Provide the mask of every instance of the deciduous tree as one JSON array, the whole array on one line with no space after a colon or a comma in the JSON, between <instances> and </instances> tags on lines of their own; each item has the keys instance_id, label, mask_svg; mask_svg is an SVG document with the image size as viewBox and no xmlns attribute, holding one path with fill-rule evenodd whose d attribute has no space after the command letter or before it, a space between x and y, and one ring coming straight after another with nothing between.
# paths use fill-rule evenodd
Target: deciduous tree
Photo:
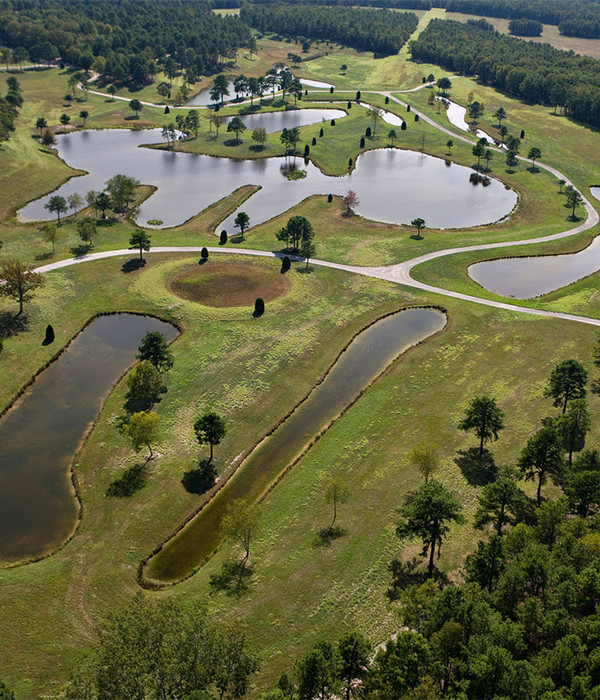
<instances>
[{"instance_id":1,"label":"deciduous tree","mask_svg":"<svg viewBox=\"0 0 600 700\"><path fill-rule=\"evenodd\" d=\"M210 445L210 454L209 461L212 462L213 458L213 450L214 446L219 444L226 434L227 430L225 422L220 415L214 412L206 412L195 420L193 427L199 445L206 444Z\"/></svg>"},{"instance_id":2,"label":"deciduous tree","mask_svg":"<svg viewBox=\"0 0 600 700\"><path fill-rule=\"evenodd\" d=\"M556 481L561 477L563 470L563 448L556 427L552 425L546 425L530 437L522 451L519 461L519 466L524 475L526 480L532 480L538 477L537 498L537 504L541 504L541 489L550 475Z\"/></svg>"},{"instance_id":3,"label":"deciduous tree","mask_svg":"<svg viewBox=\"0 0 600 700\"><path fill-rule=\"evenodd\" d=\"M33 292L44 284L43 276L39 273L33 272L32 266L17 259L10 259L3 261L0 265L0 279L3 283L0 286L0 296L6 296L19 302L19 315L23 312L23 304L32 300L33 296Z\"/></svg>"},{"instance_id":4,"label":"deciduous tree","mask_svg":"<svg viewBox=\"0 0 600 700\"><path fill-rule=\"evenodd\" d=\"M148 360L160 373L172 369L174 362L172 353L169 349L168 344L163 334L158 331L148 331L144 337L138 349L137 359L141 361Z\"/></svg>"},{"instance_id":5,"label":"deciduous tree","mask_svg":"<svg viewBox=\"0 0 600 700\"><path fill-rule=\"evenodd\" d=\"M136 229L132 234L129 241L129 249L139 249L140 260L143 260L143 253L144 251L148 252L151 247L151 239L149 235L144 231L140 229Z\"/></svg>"},{"instance_id":6,"label":"deciduous tree","mask_svg":"<svg viewBox=\"0 0 600 700\"><path fill-rule=\"evenodd\" d=\"M124 428L124 432L132 443L133 449L137 452L144 445L148 447L149 451L149 458L153 457L152 444L158 439L159 429L159 416L153 411L140 411L131 415L128 422Z\"/></svg>"},{"instance_id":7,"label":"deciduous tree","mask_svg":"<svg viewBox=\"0 0 600 700\"><path fill-rule=\"evenodd\" d=\"M466 411L465 416L459 423L459 429L467 431L472 430L480 440L479 451L479 460L482 462L485 442L498 439L498 432L504 428L504 415L501 409L497 405L495 399L485 396L481 396L473 399Z\"/></svg>"},{"instance_id":8,"label":"deciduous tree","mask_svg":"<svg viewBox=\"0 0 600 700\"><path fill-rule=\"evenodd\" d=\"M228 540L237 542L243 547L244 555L241 565L242 573L250 557L250 552L252 543L262 530L263 524L263 515L261 507L244 499L236 499L227 505L227 509L222 521L221 528L221 533L224 538Z\"/></svg>"}]
</instances>

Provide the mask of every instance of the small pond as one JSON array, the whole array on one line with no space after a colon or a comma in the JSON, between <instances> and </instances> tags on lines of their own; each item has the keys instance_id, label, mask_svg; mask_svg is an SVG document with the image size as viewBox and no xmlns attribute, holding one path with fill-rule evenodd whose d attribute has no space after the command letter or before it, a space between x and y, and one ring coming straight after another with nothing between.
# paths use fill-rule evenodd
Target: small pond
<instances>
[{"instance_id":1,"label":"small pond","mask_svg":"<svg viewBox=\"0 0 600 700\"><path fill-rule=\"evenodd\" d=\"M445 314L435 309L408 309L379 320L357 336L339 358L323 381L315 387L308 397L278 428L255 448L228 483L198 515L148 563L146 573L152 580L175 581L189 573L209 556L219 544L219 530L222 517L227 505L232 499L243 498L258 499L281 474L307 447L315 437L325 428L402 352L443 328L446 322Z\"/></svg>"},{"instance_id":2,"label":"small pond","mask_svg":"<svg viewBox=\"0 0 600 700\"><path fill-rule=\"evenodd\" d=\"M391 112L381 109L382 116L382 120L388 124L401 127L404 121L401 117ZM366 109L368 109L372 106L368 104L360 102L359 105Z\"/></svg>"},{"instance_id":3,"label":"small pond","mask_svg":"<svg viewBox=\"0 0 600 700\"><path fill-rule=\"evenodd\" d=\"M425 218L427 226L448 228L473 226L496 221L510 213L517 201L516 193L494 179L488 180L488 187L470 182L473 171L468 168L416 152L388 149L369 151L360 156L353 171L341 177L326 176L310 162L305 164L302 158L277 158L241 160L149 149L138 146L161 141L160 130L138 131L115 129L100 131L83 131L57 136L59 154L72 167L88 171L89 175L73 178L54 192L65 197L76 192L83 195L90 190L102 190L106 181L117 173L127 174L159 189L140 206L138 221L142 226L152 219L162 220L165 227L178 225L244 184L262 185L262 189L244 203L243 208L249 214L252 226L261 223L283 212L313 194L344 194L350 189L355 190L360 201L357 212L367 218L394 223L406 223L417 217ZM25 219L42 220L53 218L44 208L51 195L47 195L25 206L21 212ZM307 170L307 177L300 180L287 180L287 172L296 165ZM220 228L234 234L233 214ZM324 139L336 127L326 126Z\"/></svg>"},{"instance_id":4,"label":"small pond","mask_svg":"<svg viewBox=\"0 0 600 700\"><path fill-rule=\"evenodd\" d=\"M598 200L600 200L600 186L591 186L590 188L590 192L593 197Z\"/></svg>"},{"instance_id":5,"label":"small pond","mask_svg":"<svg viewBox=\"0 0 600 700\"><path fill-rule=\"evenodd\" d=\"M525 299L542 295L573 283L599 270L600 266L600 237L596 237L588 247L578 253L570 254L498 259L473 264L468 269L469 276L487 290L506 297Z\"/></svg>"},{"instance_id":6,"label":"small pond","mask_svg":"<svg viewBox=\"0 0 600 700\"><path fill-rule=\"evenodd\" d=\"M497 140L494 137L479 129L473 131L470 124L466 120L466 108L452 102L446 98L441 97L437 97L437 99L444 103L446 108L446 112L449 122L461 130L467 132L479 138L485 138L490 144L494 145Z\"/></svg>"},{"instance_id":7,"label":"small pond","mask_svg":"<svg viewBox=\"0 0 600 700\"><path fill-rule=\"evenodd\" d=\"M174 339L178 331L174 326L151 317L129 314L99 316L84 329L55 362L42 372L0 421L0 562L12 562L44 555L64 542L72 531L76 521L78 508L71 486L70 467L80 442L99 413L103 399L126 369L133 363L141 340L148 331L160 331L169 340Z\"/></svg>"},{"instance_id":8,"label":"small pond","mask_svg":"<svg viewBox=\"0 0 600 700\"><path fill-rule=\"evenodd\" d=\"M332 118L337 120L347 116L346 112L338 109L298 109L282 111L259 113L244 115L240 115L249 133L257 127L264 127L267 133L273 133L287 129L298 127L306 126L321 122L329 122ZM234 117L228 117L226 122L228 122Z\"/></svg>"},{"instance_id":9,"label":"small pond","mask_svg":"<svg viewBox=\"0 0 600 700\"><path fill-rule=\"evenodd\" d=\"M336 88L333 84L316 80L300 78L301 84L307 87L318 89L325 89Z\"/></svg>"}]
</instances>

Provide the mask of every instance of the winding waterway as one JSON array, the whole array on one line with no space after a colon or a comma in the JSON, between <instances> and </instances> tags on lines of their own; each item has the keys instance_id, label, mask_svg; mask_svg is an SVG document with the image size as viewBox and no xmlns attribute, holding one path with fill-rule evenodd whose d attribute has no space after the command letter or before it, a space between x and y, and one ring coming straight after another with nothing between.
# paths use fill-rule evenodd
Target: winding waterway
<instances>
[{"instance_id":1,"label":"winding waterway","mask_svg":"<svg viewBox=\"0 0 600 700\"><path fill-rule=\"evenodd\" d=\"M421 308L405 310L377 321L357 336L341 355L323 381L314 388L307 398L289 417L255 448L227 483L205 507L146 565L145 574L149 579L167 582L177 581L190 573L208 557L218 545L220 524L228 503L237 498L259 499L290 465L301 455L320 432L328 427L345 408L402 352L443 328L446 322L445 314L438 310Z\"/></svg>"},{"instance_id":2,"label":"winding waterway","mask_svg":"<svg viewBox=\"0 0 600 700\"><path fill-rule=\"evenodd\" d=\"M71 483L70 467L78 446L100 411L103 399L126 369L133 363L141 340L148 331L159 331L170 341L177 335L177 329L172 325L151 317L131 314L119 314L95 318L53 363L38 376L0 421L0 562L12 562L39 557L50 552L67 539L74 528L78 514L78 507Z\"/></svg>"}]
</instances>

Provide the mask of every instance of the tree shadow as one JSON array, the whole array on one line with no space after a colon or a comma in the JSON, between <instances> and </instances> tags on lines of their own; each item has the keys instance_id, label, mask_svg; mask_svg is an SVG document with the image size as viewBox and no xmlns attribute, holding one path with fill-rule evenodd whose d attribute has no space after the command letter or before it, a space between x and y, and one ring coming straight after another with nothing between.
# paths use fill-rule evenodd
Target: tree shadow
<instances>
[{"instance_id":1,"label":"tree shadow","mask_svg":"<svg viewBox=\"0 0 600 700\"><path fill-rule=\"evenodd\" d=\"M314 272L314 268L311 266L305 267L307 266L302 266L304 267L297 268L296 271L300 274L311 274Z\"/></svg>"},{"instance_id":2,"label":"tree shadow","mask_svg":"<svg viewBox=\"0 0 600 700\"><path fill-rule=\"evenodd\" d=\"M27 330L28 326L28 319L26 314L22 314L7 311L0 313L0 338L5 339Z\"/></svg>"},{"instance_id":3,"label":"tree shadow","mask_svg":"<svg viewBox=\"0 0 600 700\"><path fill-rule=\"evenodd\" d=\"M49 252L37 254L35 257L35 260L38 261L46 260L52 257L53 257L54 253L50 250Z\"/></svg>"},{"instance_id":4,"label":"tree shadow","mask_svg":"<svg viewBox=\"0 0 600 700\"><path fill-rule=\"evenodd\" d=\"M480 461L478 448L473 447L466 450L459 450L455 459L455 462L460 469L468 483L475 486L483 486L496 480L497 476L497 469L492 455L486 448Z\"/></svg>"},{"instance_id":5,"label":"tree shadow","mask_svg":"<svg viewBox=\"0 0 600 700\"><path fill-rule=\"evenodd\" d=\"M72 246L70 250L74 257L82 257L88 254L90 250L86 244L77 244L79 245Z\"/></svg>"},{"instance_id":6,"label":"tree shadow","mask_svg":"<svg viewBox=\"0 0 600 700\"><path fill-rule=\"evenodd\" d=\"M244 242L245 242L246 239L241 236L241 234L234 234L236 235L232 235L229 239L229 243L230 242L234 244L238 244Z\"/></svg>"},{"instance_id":7,"label":"tree shadow","mask_svg":"<svg viewBox=\"0 0 600 700\"><path fill-rule=\"evenodd\" d=\"M392 601L398 600L404 590L412 586L418 586L425 582L428 578L428 571L422 567L422 560L414 556L411 560L404 562L397 558L393 559L388 566L388 570L392 575L392 579L386 593L389 599ZM443 585L447 583L448 579L446 574L434 567L432 578L435 581Z\"/></svg>"},{"instance_id":8,"label":"tree shadow","mask_svg":"<svg viewBox=\"0 0 600 700\"><path fill-rule=\"evenodd\" d=\"M143 411L148 412L153 408L155 404L160 403L162 397L154 396L130 396L125 400L124 408L128 415ZM161 393L166 393L167 389L164 385L161 389Z\"/></svg>"},{"instance_id":9,"label":"tree shadow","mask_svg":"<svg viewBox=\"0 0 600 700\"><path fill-rule=\"evenodd\" d=\"M146 264L146 259L135 258L127 261L121 266L121 271L125 273L129 273L143 268Z\"/></svg>"},{"instance_id":10,"label":"tree shadow","mask_svg":"<svg viewBox=\"0 0 600 700\"><path fill-rule=\"evenodd\" d=\"M257 145L251 145L249 148L250 151L255 152L260 152L264 150L265 148L265 146L261 144Z\"/></svg>"},{"instance_id":11,"label":"tree shadow","mask_svg":"<svg viewBox=\"0 0 600 700\"><path fill-rule=\"evenodd\" d=\"M104 218L100 217L97 221L97 227L111 227L119 223L118 219L113 216L109 217Z\"/></svg>"},{"instance_id":12,"label":"tree shadow","mask_svg":"<svg viewBox=\"0 0 600 700\"><path fill-rule=\"evenodd\" d=\"M124 120L129 121L131 121L139 119L139 115L129 115L124 117Z\"/></svg>"},{"instance_id":13,"label":"tree shadow","mask_svg":"<svg viewBox=\"0 0 600 700\"><path fill-rule=\"evenodd\" d=\"M283 274L287 273L290 270L291 266L291 262L290 258L287 256L282 259L281 264L280 273Z\"/></svg>"},{"instance_id":14,"label":"tree shadow","mask_svg":"<svg viewBox=\"0 0 600 700\"><path fill-rule=\"evenodd\" d=\"M410 234L410 239L419 241L422 240L423 240L423 236L416 234L412 234L411 236Z\"/></svg>"},{"instance_id":15,"label":"tree shadow","mask_svg":"<svg viewBox=\"0 0 600 700\"><path fill-rule=\"evenodd\" d=\"M343 528L339 526L335 526L333 527L329 527L323 528L317 532L315 540L315 547L324 548L330 546L332 542L346 535L347 531Z\"/></svg>"},{"instance_id":16,"label":"tree shadow","mask_svg":"<svg viewBox=\"0 0 600 700\"><path fill-rule=\"evenodd\" d=\"M536 166L531 166L527 167L527 169L531 174L539 173L541 169Z\"/></svg>"},{"instance_id":17,"label":"tree shadow","mask_svg":"<svg viewBox=\"0 0 600 700\"><path fill-rule=\"evenodd\" d=\"M249 585L252 574L252 567L248 565L244 567L239 561L227 561L223 563L220 573L210 575L210 586L213 592L224 592L228 595L234 597L238 597L248 590Z\"/></svg>"},{"instance_id":18,"label":"tree shadow","mask_svg":"<svg viewBox=\"0 0 600 700\"><path fill-rule=\"evenodd\" d=\"M112 482L108 487L106 491L106 496L119 498L130 497L143 488L147 481L147 465L149 460L147 459L145 462L136 464L129 468L117 479Z\"/></svg>"},{"instance_id":19,"label":"tree shadow","mask_svg":"<svg viewBox=\"0 0 600 700\"><path fill-rule=\"evenodd\" d=\"M216 470L213 464L208 460L201 460L197 468L185 472L181 481L182 485L188 493L200 495L211 489L215 485Z\"/></svg>"},{"instance_id":20,"label":"tree shadow","mask_svg":"<svg viewBox=\"0 0 600 700\"><path fill-rule=\"evenodd\" d=\"M224 145L229 147L233 147L238 146L242 143L242 139L228 139L224 141Z\"/></svg>"}]
</instances>

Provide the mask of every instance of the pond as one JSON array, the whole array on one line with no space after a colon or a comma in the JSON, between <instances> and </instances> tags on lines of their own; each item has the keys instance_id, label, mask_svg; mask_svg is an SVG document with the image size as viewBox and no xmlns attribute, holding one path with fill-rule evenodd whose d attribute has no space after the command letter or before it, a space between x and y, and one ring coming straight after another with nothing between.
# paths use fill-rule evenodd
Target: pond
<instances>
[{"instance_id":1,"label":"pond","mask_svg":"<svg viewBox=\"0 0 600 700\"><path fill-rule=\"evenodd\" d=\"M598 200L600 200L600 186L591 186L590 188L590 192L593 197Z\"/></svg>"},{"instance_id":2,"label":"pond","mask_svg":"<svg viewBox=\"0 0 600 700\"><path fill-rule=\"evenodd\" d=\"M393 113L386 110L381 109L381 117L384 122L391 125L401 127L404 121L401 117ZM360 102L359 105L368 110L371 106L370 104Z\"/></svg>"},{"instance_id":3,"label":"pond","mask_svg":"<svg viewBox=\"0 0 600 700\"><path fill-rule=\"evenodd\" d=\"M161 551L148 562L145 573L150 579L162 581L176 581L190 573L208 557L218 545L220 523L228 503L237 498L259 499L294 460L304 453L315 437L328 427L347 406L402 352L443 328L446 322L445 314L437 309L408 309L379 320L357 336L340 356L324 379L280 426L254 449L227 484Z\"/></svg>"},{"instance_id":4,"label":"pond","mask_svg":"<svg viewBox=\"0 0 600 700\"><path fill-rule=\"evenodd\" d=\"M573 283L599 270L600 266L600 238L596 237L588 247L578 253L570 254L498 259L473 264L468 269L469 277L486 289L502 296L523 299L539 296Z\"/></svg>"},{"instance_id":5,"label":"pond","mask_svg":"<svg viewBox=\"0 0 600 700\"><path fill-rule=\"evenodd\" d=\"M437 97L436 99L440 100L446 108L446 112L449 122L461 130L467 132L475 136L479 139L484 138L491 144L495 144L497 140L494 137L479 129L473 131L470 124L466 120L466 108L452 102L446 98L442 97Z\"/></svg>"},{"instance_id":6,"label":"pond","mask_svg":"<svg viewBox=\"0 0 600 700\"><path fill-rule=\"evenodd\" d=\"M70 467L77 449L99 412L104 398L124 372L133 362L141 340L148 331L159 331L170 341L179 333L172 325L151 317L131 314L118 314L95 318L53 363L38 376L0 421L0 562L13 562L42 556L53 550L68 538L76 523L78 508L71 484Z\"/></svg>"},{"instance_id":7,"label":"pond","mask_svg":"<svg viewBox=\"0 0 600 700\"><path fill-rule=\"evenodd\" d=\"M240 115L247 129L249 135L256 127L264 127L267 133L273 133L287 129L315 124L323 121L328 122L332 119L338 120L347 116L345 111L337 109L298 109L282 111L259 113L244 115ZM234 117L228 117L226 122L228 122Z\"/></svg>"},{"instance_id":8,"label":"pond","mask_svg":"<svg viewBox=\"0 0 600 700\"><path fill-rule=\"evenodd\" d=\"M326 176L309 161L306 165L302 158L273 158L241 160L149 149L138 146L160 141L159 130L139 131L115 129L100 131L83 131L57 136L59 154L72 167L89 171L87 175L71 179L53 193L28 204L21 212L25 219L42 220L53 218L43 207L54 193L66 197L76 192L83 195L90 190L102 190L107 180L118 172L136 178L159 189L140 206L137 220L142 226L152 219L163 220L163 227L178 225L242 185L249 184L261 185L262 189L244 203L243 208L250 215L251 225L259 224L285 211L312 194L344 194L350 189L357 192L360 203L356 212L368 218L394 223L406 223L417 217L425 218L427 226L448 228L473 226L497 221L509 213L517 203L517 194L492 178L486 187L469 182L473 171L468 168L416 152L388 149L369 151L359 157L352 172L340 177ZM287 180L287 172L297 165L307 170L307 177L300 180ZM220 227L233 234L235 213ZM326 125L324 138L335 128Z\"/></svg>"}]
</instances>

